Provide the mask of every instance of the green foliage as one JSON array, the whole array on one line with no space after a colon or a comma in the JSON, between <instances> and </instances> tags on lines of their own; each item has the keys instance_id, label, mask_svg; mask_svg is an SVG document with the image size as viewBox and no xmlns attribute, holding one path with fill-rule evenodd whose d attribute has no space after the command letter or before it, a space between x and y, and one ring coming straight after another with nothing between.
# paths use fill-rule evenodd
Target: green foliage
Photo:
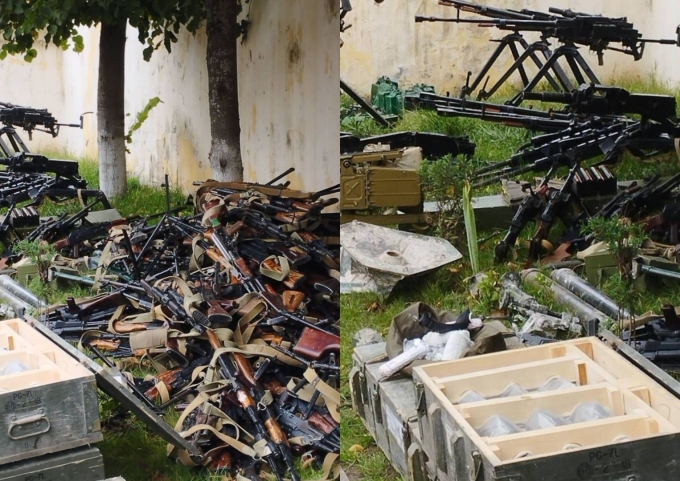
<instances>
[{"instance_id":1,"label":"green foliage","mask_svg":"<svg viewBox=\"0 0 680 481\"><path fill-rule=\"evenodd\" d=\"M171 0L167 1L131 0L35 0L28 2L24 0L3 0L0 4L0 33L5 41L0 48L0 60L9 55L23 54L26 61L30 62L38 55L33 43L41 36L47 45L51 43L64 49L72 48L76 53L84 50L84 39L78 32L77 27L89 27L100 24L125 26L127 22L138 31L138 40L147 46L144 50L144 60L149 60L154 51L163 46L170 52L172 44L177 42L177 35L183 25L192 33L196 32L205 14L203 2L198 0Z\"/></svg>"},{"instance_id":2,"label":"green foliage","mask_svg":"<svg viewBox=\"0 0 680 481\"><path fill-rule=\"evenodd\" d=\"M480 270L479 255L479 249L477 235L476 221L472 201L470 182L465 182L463 190L463 208L466 236L467 234L469 256L473 274L477 274Z\"/></svg>"},{"instance_id":3,"label":"green foliage","mask_svg":"<svg viewBox=\"0 0 680 481\"><path fill-rule=\"evenodd\" d=\"M466 162L452 160L449 156L435 161L421 163L420 171L423 193L426 199L432 200L437 203L437 212L434 226L438 236L452 240L457 238L463 217L463 202L462 198L466 177L469 170Z\"/></svg>"},{"instance_id":4,"label":"green foliage","mask_svg":"<svg viewBox=\"0 0 680 481\"><path fill-rule=\"evenodd\" d=\"M136 131L140 129L143 124L148 118L150 111L154 109L159 103L162 103L162 101L159 97L155 97L150 99L146 105L141 111L137 113L135 121L131 126L128 131L125 137L126 143L132 143L132 134ZM126 151L130 153L129 148L128 150L126 146Z\"/></svg>"},{"instance_id":5,"label":"green foliage","mask_svg":"<svg viewBox=\"0 0 680 481\"><path fill-rule=\"evenodd\" d=\"M42 241L31 241L24 239L16 244L14 249L16 253L20 253L24 256L30 258L33 263L37 266L41 282L47 282L48 274L52 259L56 253L55 249L52 245Z\"/></svg>"},{"instance_id":6,"label":"green foliage","mask_svg":"<svg viewBox=\"0 0 680 481\"><path fill-rule=\"evenodd\" d=\"M487 270L481 278L477 286L477 297L473 301L473 310L476 315L488 315L493 311L498 309L502 290L500 283L501 277L496 270Z\"/></svg>"},{"instance_id":7,"label":"green foliage","mask_svg":"<svg viewBox=\"0 0 680 481\"><path fill-rule=\"evenodd\" d=\"M609 251L614 255L617 260L620 274L627 281L631 281L630 276L631 262L646 238L644 233L643 226L639 223L632 223L628 218L615 218L607 219L600 217L595 217L590 219L584 230L585 234L592 234L596 239L605 243Z\"/></svg>"}]
</instances>

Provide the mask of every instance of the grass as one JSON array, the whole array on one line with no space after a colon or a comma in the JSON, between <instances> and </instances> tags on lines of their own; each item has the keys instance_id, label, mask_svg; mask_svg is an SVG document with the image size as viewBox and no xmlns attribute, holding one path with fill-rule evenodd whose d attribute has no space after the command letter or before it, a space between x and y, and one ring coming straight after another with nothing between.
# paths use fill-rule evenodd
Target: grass
<instances>
[{"instance_id":1,"label":"grass","mask_svg":"<svg viewBox=\"0 0 680 481\"><path fill-rule=\"evenodd\" d=\"M123 217L153 215L166 210L166 194L164 189L159 186L143 185L137 177L128 177L128 189L126 194L120 198L109 199L112 206L118 210ZM81 177L88 182L88 189L99 189L99 175L97 162L86 158L79 158L79 169ZM40 210L41 215L59 215L65 212L72 213L76 212L82 208L78 200L74 200L63 204L59 204L46 200ZM172 208L184 204L186 198L179 187L172 187L170 191L171 203ZM51 158L71 158L68 153L55 151L42 153ZM103 208L98 206L97 211Z\"/></svg>"},{"instance_id":2,"label":"grass","mask_svg":"<svg viewBox=\"0 0 680 481\"><path fill-rule=\"evenodd\" d=\"M386 337L392 318L413 302L422 302L457 313L469 306L475 314L488 314L497 307L499 288L495 282L506 272L520 270L525 266L515 263L493 265L493 247L500 238L494 238L480 246L480 265L490 280L485 282L479 300L471 297L467 280L472 271L467 259L429 274L408 278L399 283L387 299L371 294L349 294L341 296L342 328L341 376L342 380L342 442L341 457L345 468L354 478L369 481L402 479L391 467L389 461L377 447L351 406L351 399L347 380L352 364L352 337L357 330L366 327L374 328ZM451 135L467 135L478 145L474 159L457 161L478 164L505 159L528 139L527 131L470 119L439 117L436 113L428 111L409 111L392 127L392 131L409 130L431 131ZM632 297L620 278L613 276L599 287L617 301L630 300L634 312L641 313L648 311L660 312L661 303L680 305L680 286L671 284L657 286L645 294ZM679 168L677 159L675 153L657 157L649 162L643 162L626 155L614 170L620 180L643 179L655 173L670 175L678 172ZM674 95L680 101L680 89L664 85L653 79L627 78L614 79L607 84L621 86L631 91ZM370 120L342 128L361 136L377 135L389 131ZM553 310L561 310L544 288L525 287L526 291ZM525 229L518 242L518 259L524 260L527 252L524 246L535 230L531 224ZM455 242L456 249L468 256L464 236ZM496 187L473 193L479 195L499 191ZM485 239L491 232L479 232L478 239ZM349 103L346 98L341 100L345 106Z\"/></svg>"}]
</instances>

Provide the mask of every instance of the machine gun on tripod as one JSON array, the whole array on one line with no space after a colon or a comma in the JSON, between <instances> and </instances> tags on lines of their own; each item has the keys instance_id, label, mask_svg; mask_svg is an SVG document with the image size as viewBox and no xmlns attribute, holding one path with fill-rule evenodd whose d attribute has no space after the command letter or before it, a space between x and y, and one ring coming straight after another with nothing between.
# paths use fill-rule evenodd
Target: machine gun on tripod
<instances>
[{"instance_id":1,"label":"machine gun on tripod","mask_svg":"<svg viewBox=\"0 0 680 481\"><path fill-rule=\"evenodd\" d=\"M37 109L30 107L14 105L10 103L0 102L0 123L10 128L22 128L27 132L31 141L33 131L38 131L48 133L55 137L58 135L61 127L83 128L84 116L94 112L86 112L81 115L78 123L61 123L46 109Z\"/></svg>"},{"instance_id":2,"label":"machine gun on tripod","mask_svg":"<svg viewBox=\"0 0 680 481\"><path fill-rule=\"evenodd\" d=\"M470 84L471 73L468 74L467 81L461 92L461 97L473 94L486 76L486 82L478 94L478 100L484 100L494 94L510 77L516 70L520 73L524 89L507 103L519 106L527 92L532 92L542 80L546 80L554 90L568 92L574 90L573 85L558 61L562 59L566 60L570 73L579 85L586 83L600 83L592 69L579 51L577 46L585 46L598 55L598 62L602 65L605 50L614 50L631 56L636 60L642 58L646 44L653 43L672 45L680 45L680 26L676 31L677 39L647 39L625 18L614 18L551 8L549 13L497 9L458 0L440 0L440 4L456 8L458 16L449 18L417 16L416 22L438 22L471 23L483 27L494 27L511 33L499 41L499 45L475 80ZM487 91L488 73L507 47L513 55L514 62L493 86ZM522 32L535 32L540 34L541 39L530 46L523 37ZM539 70L530 81L525 66L530 59ZM488 18L460 18L460 11L476 13ZM550 51L549 39L556 39L561 44L555 51ZM538 58L537 51L543 55L545 63ZM519 54L518 45L525 50Z\"/></svg>"}]
</instances>

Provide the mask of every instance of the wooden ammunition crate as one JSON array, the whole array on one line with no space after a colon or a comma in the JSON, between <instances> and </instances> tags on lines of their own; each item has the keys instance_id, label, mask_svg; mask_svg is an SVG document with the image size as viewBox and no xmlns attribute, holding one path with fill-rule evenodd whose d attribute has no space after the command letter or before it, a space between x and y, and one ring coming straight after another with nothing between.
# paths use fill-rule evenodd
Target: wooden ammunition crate
<instances>
[{"instance_id":1,"label":"wooden ammunition crate","mask_svg":"<svg viewBox=\"0 0 680 481\"><path fill-rule=\"evenodd\" d=\"M0 466L0 481L99 481L105 478L103 458L99 450L93 447L84 447L27 460Z\"/></svg>"},{"instance_id":2,"label":"wooden ammunition crate","mask_svg":"<svg viewBox=\"0 0 680 481\"><path fill-rule=\"evenodd\" d=\"M0 352L0 370L10 361L21 361L30 370L18 373L0 376L0 465L95 443L102 439L100 428L98 402L94 375L45 337L22 320L0 321L0 346L4 351Z\"/></svg>"},{"instance_id":3,"label":"wooden ammunition crate","mask_svg":"<svg viewBox=\"0 0 680 481\"><path fill-rule=\"evenodd\" d=\"M384 361L386 356L386 343L379 343L358 347L353 352L353 366L349 378L350 389L353 407L363 422L370 435L375 437L375 412L373 409L373 403L375 396L370 392L367 384L366 369L372 365L379 361ZM375 378L374 372L377 368L372 366L371 371L371 379Z\"/></svg>"},{"instance_id":4,"label":"wooden ammunition crate","mask_svg":"<svg viewBox=\"0 0 680 481\"><path fill-rule=\"evenodd\" d=\"M382 381L379 369L385 362L368 364L365 369L366 386L368 395L368 405L367 418L373 418L369 422L373 423L374 431L373 436L379 448L389 457L390 453L389 445L388 430L384 420L380 395L380 385Z\"/></svg>"},{"instance_id":5,"label":"wooden ammunition crate","mask_svg":"<svg viewBox=\"0 0 680 481\"><path fill-rule=\"evenodd\" d=\"M414 387L411 378L401 378L381 382L379 386L379 396L382 418L382 424L386 430L389 448L388 456L394 468L405 478L409 478L408 459L408 451L411 444L411 434L409 430L409 421L416 419L416 403Z\"/></svg>"},{"instance_id":6,"label":"wooden ammunition crate","mask_svg":"<svg viewBox=\"0 0 680 481\"><path fill-rule=\"evenodd\" d=\"M429 461L424 452L422 446L422 440L420 437L420 429L417 421L413 420L408 423L408 427L411 443L407 451L408 467L408 472L407 479L410 481L431 481L436 479L436 470L433 463Z\"/></svg>"},{"instance_id":7,"label":"wooden ammunition crate","mask_svg":"<svg viewBox=\"0 0 680 481\"><path fill-rule=\"evenodd\" d=\"M424 404L439 408L439 418L429 420L435 427L437 467L445 475L437 478L459 481L533 481L543 479L554 481L649 481L680 479L680 466L675 459L680 449L680 401L666 383L662 385L627 359L639 358L633 351L625 357L596 338L588 338L423 366L414 369L414 381L423 394ZM610 417L602 419L496 437L483 437L476 431L491 417L498 414L521 426L536 409L548 410L562 416L569 416L580 403L597 401L611 412ZM555 375L576 384L571 388L542 392L535 391ZM511 397L498 397L510 382L516 383L530 393ZM487 399L479 402L459 404L460 396L471 389ZM650 365L641 358L639 366ZM437 410L427 408L428 416ZM652 365L646 372L656 373Z\"/></svg>"}]
</instances>

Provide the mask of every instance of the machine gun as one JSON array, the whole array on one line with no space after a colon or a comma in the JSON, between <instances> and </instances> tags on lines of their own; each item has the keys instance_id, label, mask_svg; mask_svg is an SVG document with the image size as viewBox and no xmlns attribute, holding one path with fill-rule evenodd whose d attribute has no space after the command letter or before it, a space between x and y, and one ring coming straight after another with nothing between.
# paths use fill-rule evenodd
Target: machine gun
<instances>
[{"instance_id":1,"label":"machine gun","mask_svg":"<svg viewBox=\"0 0 680 481\"><path fill-rule=\"evenodd\" d=\"M79 123L70 123L72 124L59 123L53 115L46 109L37 109L30 107L20 106L9 103L0 102L0 122L10 128L18 127L22 128L28 133L31 140L33 131L39 131L48 133L55 137L59 134L60 127L66 127L83 128L84 116L94 112L86 112L81 115Z\"/></svg>"},{"instance_id":2,"label":"machine gun","mask_svg":"<svg viewBox=\"0 0 680 481\"><path fill-rule=\"evenodd\" d=\"M673 195L673 191L680 185L680 173L673 176L664 182L657 176L654 177L642 187L625 196L619 198L617 203L608 208L606 215L610 217L621 215L631 218L638 218L642 216L646 213L661 209L668 204Z\"/></svg>"},{"instance_id":3,"label":"machine gun","mask_svg":"<svg viewBox=\"0 0 680 481\"><path fill-rule=\"evenodd\" d=\"M601 66L603 62L604 50L613 50L633 56L635 60L641 60L644 50L644 46L648 43L654 43L674 45L680 45L680 38L670 39L644 39L641 34L625 17L615 18L585 14L575 14L571 16L546 17L541 19L515 18L462 18L458 15L454 18L428 17L420 16L416 17L417 22L433 21L438 22L471 23L483 27L495 27L501 30L509 30L514 32L525 31L540 33L544 38L555 38L561 43L567 45L582 45L588 47L597 54ZM551 8L550 12L561 12L561 10ZM611 47L610 44L620 44L622 47Z\"/></svg>"},{"instance_id":4,"label":"machine gun","mask_svg":"<svg viewBox=\"0 0 680 481\"><path fill-rule=\"evenodd\" d=\"M616 163L623 153L627 151L639 158L647 158L662 152L671 152L674 148L673 138L678 137L678 126L672 122L659 123L654 121L625 122L619 121L598 128L578 128L561 133L543 135L541 141L535 138L531 142L532 146L514 155L508 160L479 169L472 175L476 187L490 185L500 180L530 172L546 172L553 164L570 165L575 161L584 161L602 155L605 157L594 165L610 165Z\"/></svg>"},{"instance_id":5,"label":"machine gun","mask_svg":"<svg viewBox=\"0 0 680 481\"><path fill-rule=\"evenodd\" d=\"M585 129L577 136L567 136L550 141L541 146L528 149L514 155L507 160L478 170L472 176L475 181L475 187L490 185L504 179L530 172L545 172L549 170L555 165L570 165L576 160L581 161L593 158L606 153L611 159L620 152L614 149L616 142L622 135L626 127L624 123L616 123L600 129Z\"/></svg>"},{"instance_id":6,"label":"machine gun","mask_svg":"<svg viewBox=\"0 0 680 481\"><path fill-rule=\"evenodd\" d=\"M8 158L0 158L0 165L6 165L8 171L26 173L53 173L58 176L69 177L77 177L79 173L78 165L77 161L49 159L42 155L25 153L23 152L15 154Z\"/></svg>"},{"instance_id":7,"label":"machine gun","mask_svg":"<svg viewBox=\"0 0 680 481\"><path fill-rule=\"evenodd\" d=\"M439 4L443 6L448 6L456 8L459 12L461 11L478 14L489 18L502 19L527 20L550 20L556 18L552 15L527 9L517 10L496 8L460 0L440 0Z\"/></svg>"},{"instance_id":8,"label":"machine gun","mask_svg":"<svg viewBox=\"0 0 680 481\"><path fill-rule=\"evenodd\" d=\"M604 50L615 50L631 56L637 61L643 56L645 44L650 43L680 45L680 25L676 31L677 39L645 39L626 18L613 18L550 8L550 13L496 9L468 2L448 0L441 0L439 4L456 8L458 16L451 18L416 16L416 22L441 22L470 23L485 27L494 27L511 33L498 42L499 46L471 85L470 80L471 72L461 94L461 98L475 91L505 48L509 47L515 62L487 92L486 83L478 95L478 99L486 99L495 93L510 77L516 70L520 73L524 87L522 92L509 101L509 105L519 105L523 99L523 94L533 91L544 78L555 91L573 91L571 77L579 84L590 83L600 84L598 78L578 50L577 45L587 46L598 55L598 61L602 66ZM529 45L520 32L540 32L541 40ZM530 59L540 71L530 81L524 65ZM460 18L460 11L476 13L488 18ZM562 45L553 52L547 42L550 38L557 39ZM567 75L557 62L564 57L572 75ZM542 53L545 63L537 56ZM525 50L520 55L518 46Z\"/></svg>"},{"instance_id":9,"label":"machine gun","mask_svg":"<svg viewBox=\"0 0 680 481\"><path fill-rule=\"evenodd\" d=\"M616 115L627 115L632 114L639 115L644 119L649 119L661 121L677 117L677 107L675 97L662 95L632 93L622 88L593 84L589 85L583 84L577 89L570 93L540 92L528 92L523 96L527 100L532 100L566 104L569 111L580 114L603 116Z\"/></svg>"}]
</instances>

